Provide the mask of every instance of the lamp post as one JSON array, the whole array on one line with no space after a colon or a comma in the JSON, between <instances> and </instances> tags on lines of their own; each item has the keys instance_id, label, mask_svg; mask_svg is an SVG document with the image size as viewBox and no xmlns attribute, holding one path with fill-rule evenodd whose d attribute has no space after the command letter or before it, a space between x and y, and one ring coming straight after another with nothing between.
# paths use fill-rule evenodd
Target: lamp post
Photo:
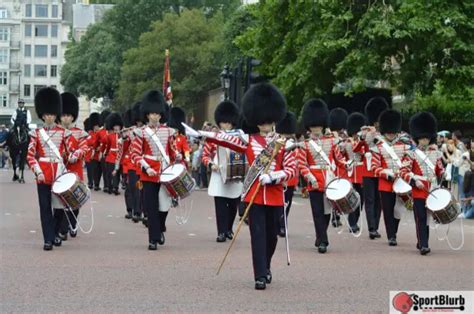
<instances>
[{"instance_id":1,"label":"lamp post","mask_svg":"<svg viewBox=\"0 0 474 314\"><path fill-rule=\"evenodd\" d=\"M224 68L220 75L221 85L224 90L224 97L226 101L229 97L228 93L229 95L230 82L232 74L229 70L229 66L226 64L224 67Z\"/></svg>"}]
</instances>

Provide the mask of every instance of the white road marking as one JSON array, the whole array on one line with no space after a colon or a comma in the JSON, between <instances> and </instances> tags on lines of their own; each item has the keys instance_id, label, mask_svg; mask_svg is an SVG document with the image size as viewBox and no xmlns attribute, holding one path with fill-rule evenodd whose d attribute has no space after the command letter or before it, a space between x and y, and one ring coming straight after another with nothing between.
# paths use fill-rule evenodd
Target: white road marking
<instances>
[{"instance_id":1,"label":"white road marking","mask_svg":"<svg viewBox=\"0 0 474 314\"><path fill-rule=\"evenodd\" d=\"M35 233L37 232L34 230L30 230L29 232L34 234Z\"/></svg>"},{"instance_id":2,"label":"white road marking","mask_svg":"<svg viewBox=\"0 0 474 314\"><path fill-rule=\"evenodd\" d=\"M114 232L109 232L110 236L111 235L117 234Z\"/></svg>"},{"instance_id":3,"label":"white road marking","mask_svg":"<svg viewBox=\"0 0 474 314\"><path fill-rule=\"evenodd\" d=\"M12 214L10 213L5 213L6 216L10 216Z\"/></svg>"},{"instance_id":4,"label":"white road marking","mask_svg":"<svg viewBox=\"0 0 474 314\"><path fill-rule=\"evenodd\" d=\"M208 217L209 221L210 220L214 219L212 217Z\"/></svg>"},{"instance_id":5,"label":"white road marking","mask_svg":"<svg viewBox=\"0 0 474 314\"><path fill-rule=\"evenodd\" d=\"M193 233L192 233L187 234L191 237L193 237L197 235Z\"/></svg>"},{"instance_id":6,"label":"white road marking","mask_svg":"<svg viewBox=\"0 0 474 314\"><path fill-rule=\"evenodd\" d=\"M107 215L107 217L113 217L113 215Z\"/></svg>"}]
</instances>

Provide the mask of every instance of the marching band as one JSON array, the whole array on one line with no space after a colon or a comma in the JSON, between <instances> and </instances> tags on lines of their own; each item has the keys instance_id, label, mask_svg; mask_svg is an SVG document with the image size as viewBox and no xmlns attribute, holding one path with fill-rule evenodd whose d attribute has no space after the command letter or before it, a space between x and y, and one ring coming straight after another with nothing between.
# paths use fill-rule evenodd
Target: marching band
<instances>
[{"instance_id":1,"label":"marching band","mask_svg":"<svg viewBox=\"0 0 474 314\"><path fill-rule=\"evenodd\" d=\"M241 224L234 235L234 225L239 207L246 210L240 214L249 225L255 285L255 289L262 290L272 282L271 262L279 237L285 237L288 245L288 219L294 192L301 176L308 191L315 233L315 245L319 254L327 253L329 244L328 229L332 217L346 223L350 233L361 233L360 212L365 210L369 239L379 239L379 220L382 212L389 246L396 246L398 226L404 210L413 210L416 226L416 247L422 256L429 253L429 222L431 215L438 224L455 221L460 208L449 194L446 204L436 200L444 197L445 190L439 186L444 171L440 152L436 146L437 120L431 113L423 112L414 115L409 121L409 133L402 132L402 113L392 109L384 98L376 97L369 100L365 107L365 113L348 113L339 107L330 111L323 99L310 99L302 107L301 121L307 137L299 143L297 139L297 117L287 110L286 99L274 85L261 82L251 87L243 97L241 111L235 103L226 100L217 105L214 116L218 131L196 131L187 126L185 112L181 108L168 106L161 92L152 89L123 114L109 112L93 113L84 121L84 130L74 125L78 117L78 99L71 93L60 94L53 88L43 88L35 95L35 110L45 125L30 132L27 162L36 177L40 214L44 240L44 250L51 250L66 240L77 235L79 208L90 199L90 190L99 191L102 176L104 193L119 195L121 178L124 185L125 218L143 222L148 228L148 250L154 250L165 243L166 220L169 210L182 206L183 199L191 194L196 184L187 171L191 158L187 135L204 142L202 162L211 173L208 193L214 200L217 234L216 242L235 241ZM85 164L87 172L87 186L83 174Z\"/></svg>"}]
</instances>

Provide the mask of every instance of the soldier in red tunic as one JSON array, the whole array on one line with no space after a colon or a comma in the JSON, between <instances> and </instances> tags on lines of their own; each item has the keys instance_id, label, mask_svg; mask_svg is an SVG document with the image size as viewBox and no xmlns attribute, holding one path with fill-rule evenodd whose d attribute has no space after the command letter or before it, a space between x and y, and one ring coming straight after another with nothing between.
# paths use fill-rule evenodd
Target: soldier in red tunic
<instances>
[{"instance_id":1,"label":"soldier in red tunic","mask_svg":"<svg viewBox=\"0 0 474 314\"><path fill-rule=\"evenodd\" d=\"M119 150L119 141L121 137L121 131L123 127L123 121L121 115L117 113L112 113L106 118L105 125L108 132L106 139L105 149L104 150L106 166L106 170L104 178L108 178L104 180L109 186L106 186L108 194L120 195L119 189L121 169L120 166L120 159L117 158Z\"/></svg>"},{"instance_id":2,"label":"soldier in red tunic","mask_svg":"<svg viewBox=\"0 0 474 314\"><path fill-rule=\"evenodd\" d=\"M91 151L92 135L93 133L92 128L90 123L90 119L89 117L84 120L84 131L87 132L88 136L86 140L86 143L84 160L86 168L87 176L87 181L89 189L93 190L93 172L91 164L92 150Z\"/></svg>"},{"instance_id":3,"label":"soldier in red tunic","mask_svg":"<svg viewBox=\"0 0 474 314\"><path fill-rule=\"evenodd\" d=\"M100 190L100 180L102 176L102 169L100 163L102 158L100 150L100 141L98 140L99 132L101 132L102 128L100 114L95 112L90 114L89 119L92 131L89 135L91 136L88 141L88 145L90 149L91 153L91 167L93 175L93 183L95 192Z\"/></svg>"},{"instance_id":4,"label":"soldier in red tunic","mask_svg":"<svg viewBox=\"0 0 474 314\"><path fill-rule=\"evenodd\" d=\"M54 123L61 114L62 108L61 97L58 91L53 88L48 87L39 90L35 96L35 109L37 114L44 122L43 127L38 128L30 132L30 140L28 149L27 160L29 166L36 177L41 222L44 241L44 250L52 250L54 245L61 246L61 239L55 235L55 231L57 227L61 222L63 217L63 210L59 201L51 192L52 185L55 180L64 170L64 164L63 157L66 152L73 151L73 144L71 140L71 132ZM78 157L73 153L72 158Z\"/></svg>"}]
</instances>

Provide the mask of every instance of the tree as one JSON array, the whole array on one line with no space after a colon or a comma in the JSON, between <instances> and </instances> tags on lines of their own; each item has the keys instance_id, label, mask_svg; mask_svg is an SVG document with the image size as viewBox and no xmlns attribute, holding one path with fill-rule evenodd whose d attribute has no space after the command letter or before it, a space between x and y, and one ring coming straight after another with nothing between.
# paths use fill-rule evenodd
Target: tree
<instances>
[{"instance_id":1,"label":"tree","mask_svg":"<svg viewBox=\"0 0 474 314\"><path fill-rule=\"evenodd\" d=\"M192 110L203 98L209 90L219 86L219 75L222 64L222 52L223 40L221 31L223 26L223 15L218 12L208 19L201 10L183 10L180 14L172 13L166 13L162 21L154 22L152 31L144 33L140 38L139 46L126 52L122 72L118 96L117 108L126 108L142 97L145 91L152 88L161 90L163 77L164 57L165 49L170 49L170 64L174 102L180 106Z\"/></svg>"},{"instance_id":2,"label":"tree","mask_svg":"<svg viewBox=\"0 0 474 314\"><path fill-rule=\"evenodd\" d=\"M299 109L305 99L317 95L331 93L336 87L347 92L359 91L380 81L407 95L431 95L438 83L449 96L454 94L469 97L468 86L472 85L474 78L472 34L474 29L473 14L474 5L465 1L436 0L427 2L413 1L353 1L340 0L336 1L261 1L252 12L257 23L237 39L238 46L248 55L258 57L262 62L262 72L274 78L274 82L283 89L293 107Z\"/></svg>"},{"instance_id":3,"label":"tree","mask_svg":"<svg viewBox=\"0 0 474 314\"><path fill-rule=\"evenodd\" d=\"M250 11L253 5L245 5L247 6L242 6L233 13L226 22L223 30L224 40L224 50L223 50L225 62L232 68L238 64L244 55L240 48L236 44L236 39L240 36L250 27L254 24L254 20L252 15Z\"/></svg>"}]
</instances>

